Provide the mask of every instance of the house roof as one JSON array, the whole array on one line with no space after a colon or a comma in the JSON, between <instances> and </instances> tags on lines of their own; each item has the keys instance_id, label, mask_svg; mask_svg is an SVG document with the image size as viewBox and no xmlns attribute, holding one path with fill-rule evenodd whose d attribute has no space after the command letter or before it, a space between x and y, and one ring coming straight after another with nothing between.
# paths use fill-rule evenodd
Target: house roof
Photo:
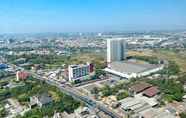
<instances>
[{"instance_id":1,"label":"house roof","mask_svg":"<svg viewBox=\"0 0 186 118\"><path fill-rule=\"evenodd\" d=\"M8 68L8 65L4 64L0 64L0 69L3 69Z\"/></svg>"},{"instance_id":2,"label":"house roof","mask_svg":"<svg viewBox=\"0 0 186 118\"><path fill-rule=\"evenodd\" d=\"M52 98L47 94L43 94L38 96L38 99L42 104L46 104L51 102L52 100Z\"/></svg>"},{"instance_id":3,"label":"house roof","mask_svg":"<svg viewBox=\"0 0 186 118\"><path fill-rule=\"evenodd\" d=\"M144 90L143 94L149 97L153 97L154 96L160 92L158 88L159 87L152 86L154 87L147 88L149 89Z\"/></svg>"},{"instance_id":4,"label":"house roof","mask_svg":"<svg viewBox=\"0 0 186 118\"><path fill-rule=\"evenodd\" d=\"M39 99L39 100L42 104L46 104L52 101L52 98L49 96L41 96Z\"/></svg>"},{"instance_id":5,"label":"house roof","mask_svg":"<svg viewBox=\"0 0 186 118\"><path fill-rule=\"evenodd\" d=\"M24 79L23 80L28 78L29 77L29 73L28 73L24 71L18 71L17 74L20 79Z\"/></svg>"},{"instance_id":6,"label":"house roof","mask_svg":"<svg viewBox=\"0 0 186 118\"><path fill-rule=\"evenodd\" d=\"M152 86L151 84L143 82L139 82L141 83L137 83L131 86L130 89L131 90L137 93L141 92L148 88Z\"/></svg>"}]
</instances>

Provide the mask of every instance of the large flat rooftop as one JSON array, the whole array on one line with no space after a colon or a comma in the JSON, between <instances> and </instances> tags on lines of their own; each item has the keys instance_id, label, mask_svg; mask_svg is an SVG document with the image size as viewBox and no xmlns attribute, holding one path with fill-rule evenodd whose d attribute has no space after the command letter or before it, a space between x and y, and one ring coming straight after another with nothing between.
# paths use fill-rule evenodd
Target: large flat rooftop
<instances>
[{"instance_id":1,"label":"large flat rooftop","mask_svg":"<svg viewBox=\"0 0 186 118\"><path fill-rule=\"evenodd\" d=\"M136 73L134 74L144 73L148 71L156 69L162 67L162 65L158 64L150 64L146 62L143 62L134 60L130 61L132 60L125 60L127 61L123 61L113 62L109 64L109 67L108 67L104 70L111 73L115 73L116 75L120 74L124 74L129 75Z\"/></svg>"},{"instance_id":2,"label":"large flat rooftop","mask_svg":"<svg viewBox=\"0 0 186 118\"><path fill-rule=\"evenodd\" d=\"M144 63L133 62L129 61L123 61L119 62L113 62L110 64L110 68L119 72L130 73L136 73L145 72L145 71L153 69L159 67L160 65L151 64L147 63L144 62Z\"/></svg>"}]
</instances>

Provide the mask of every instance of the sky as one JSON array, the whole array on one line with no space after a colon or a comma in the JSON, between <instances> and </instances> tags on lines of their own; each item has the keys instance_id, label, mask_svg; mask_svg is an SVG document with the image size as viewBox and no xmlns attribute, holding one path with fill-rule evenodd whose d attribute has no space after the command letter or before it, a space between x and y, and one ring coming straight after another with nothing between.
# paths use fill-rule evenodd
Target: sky
<instances>
[{"instance_id":1,"label":"sky","mask_svg":"<svg viewBox=\"0 0 186 118\"><path fill-rule=\"evenodd\" d=\"M36 33L43 32L94 32L117 31L125 31L148 30L169 30L186 29L186 0L0 0L0 33Z\"/></svg>"}]
</instances>

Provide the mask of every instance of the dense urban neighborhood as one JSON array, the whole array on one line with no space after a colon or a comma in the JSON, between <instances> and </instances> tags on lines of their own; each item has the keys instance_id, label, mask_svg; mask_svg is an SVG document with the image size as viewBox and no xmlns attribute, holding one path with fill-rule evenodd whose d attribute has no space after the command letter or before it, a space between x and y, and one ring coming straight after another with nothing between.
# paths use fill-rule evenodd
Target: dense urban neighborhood
<instances>
[{"instance_id":1,"label":"dense urban neighborhood","mask_svg":"<svg viewBox=\"0 0 186 118\"><path fill-rule=\"evenodd\" d=\"M0 117L5 118L76 118L169 118L186 118L186 32L177 32L156 32L122 33L113 32L107 33L81 33L65 34L63 33L23 35L19 34L11 35L5 34L0 36Z\"/></svg>"}]
</instances>

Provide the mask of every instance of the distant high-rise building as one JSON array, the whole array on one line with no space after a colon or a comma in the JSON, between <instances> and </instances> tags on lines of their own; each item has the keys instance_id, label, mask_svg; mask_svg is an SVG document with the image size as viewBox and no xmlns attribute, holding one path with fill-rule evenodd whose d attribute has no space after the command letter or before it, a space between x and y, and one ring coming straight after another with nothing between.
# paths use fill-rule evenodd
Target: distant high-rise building
<instances>
[{"instance_id":1,"label":"distant high-rise building","mask_svg":"<svg viewBox=\"0 0 186 118\"><path fill-rule=\"evenodd\" d=\"M102 33L99 33L96 35L101 36L102 36Z\"/></svg>"},{"instance_id":2,"label":"distant high-rise building","mask_svg":"<svg viewBox=\"0 0 186 118\"><path fill-rule=\"evenodd\" d=\"M121 61L125 59L126 59L127 51L126 47L126 43L125 39L115 38L113 39L107 39L107 62L108 64L115 61Z\"/></svg>"}]
</instances>

